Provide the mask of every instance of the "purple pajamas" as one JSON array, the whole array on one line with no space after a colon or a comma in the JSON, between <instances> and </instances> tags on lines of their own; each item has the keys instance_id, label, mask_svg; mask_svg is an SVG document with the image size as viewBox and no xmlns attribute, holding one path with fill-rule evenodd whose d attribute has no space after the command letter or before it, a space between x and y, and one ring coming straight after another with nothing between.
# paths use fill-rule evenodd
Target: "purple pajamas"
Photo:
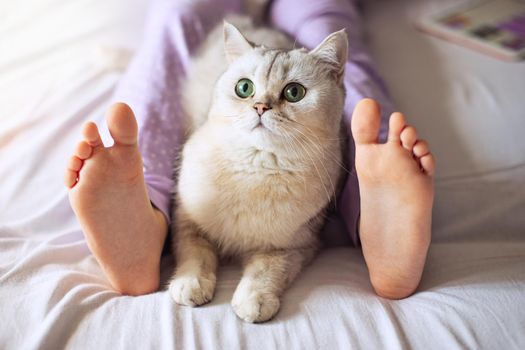
<instances>
[{"instance_id":1,"label":"purple pajamas","mask_svg":"<svg viewBox=\"0 0 525 350\"><path fill-rule=\"evenodd\" d=\"M242 0L204 0L181 2L166 0L154 0L151 5L142 45L119 85L114 100L128 103L136 114L139 125L139 144L143 157L145 179L152 203L170 220L172 192L174 187L173 172L173 163L181 148L184 136L181 121L180 77L185 74L192 55L214 26L222 20L227 13L242 13ZM363 44L362 27L357 0L274 0L270 6L269 19L272 26L289 34L307 48L313 48L332 32L345 28L349 38L349 59L346 66L345 83L347 94L345 109L345 119L350 133L350 119L353 108L360 99L367 97L375 98L381 105L384 111L381 132L381 140L386 136L386 118L392 111L392 106L383 83L376 72L371 59ZM354 150L352 137L348 157L351 171L339 200L339 212L353 241L357 242L357 222L359 215L359 191L357 179L353 166Z\"/></svg>"}]
</instances>

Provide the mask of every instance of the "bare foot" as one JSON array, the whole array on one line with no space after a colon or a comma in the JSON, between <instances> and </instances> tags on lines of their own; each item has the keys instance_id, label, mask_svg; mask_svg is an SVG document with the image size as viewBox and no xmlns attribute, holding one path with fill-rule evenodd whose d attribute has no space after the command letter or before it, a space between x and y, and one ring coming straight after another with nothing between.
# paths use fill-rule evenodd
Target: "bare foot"
<instances>
[{"instance_id":1,"label":"bare foot","mask_svg":"<svg viewBox=\"0 0 525 350\"><path fill-rule=\"evenodd\" d=\"M84 140L79 143L75 152L71 158L65 176L65 183L69 190L70 203L83 229L88 245L115 289L123 294L138 295L154 292L159 286L161 253L167 232L167 225L163 214L153 207L149 200L143 176L143 165L137 142L137 124L131 108L124 104L114 104L107 114L107 123L115 144L105 149L96 126L93 122L86 123L83 130Z\"/></svg>"},{"instance_id":2,"label":"bare foot","mask_svg":"<svg viewBox=\"0 0 525 350\"><path fill-rule=\"evenodd\" d=\"M360 234L364 257L368 266L372 284L378 295L393 299L403 298L413 293L419 284L431 238L431 224L433 197L433 176L435 168L435 162L426 142L418 139L415 128L407 125L404 116L400 113L395 113L390 117L388 141L384 144L378 144L378 134L380 123L380 112L378 104L373 100L365 99L356 106L352 119L352 131L356 146L356 167L360 188L361 203Z\"/></svg>"}]
</instances>

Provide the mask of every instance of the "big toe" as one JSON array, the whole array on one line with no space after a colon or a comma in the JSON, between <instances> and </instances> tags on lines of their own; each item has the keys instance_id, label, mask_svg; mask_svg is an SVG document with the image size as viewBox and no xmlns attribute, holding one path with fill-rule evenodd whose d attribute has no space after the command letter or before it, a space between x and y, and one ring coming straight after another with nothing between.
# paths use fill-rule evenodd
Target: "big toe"
<instances>
[{"instance_id":1,"label":"big toe","mask_svg":"<svg viewBox=\"0 0 525 350\"><path fill-rule=\"evenodd\" d=\"M137 143L138 127L136 119L133 112L129 106L124 103L117 103L112 105L108 111L106 117L107 122L110 133L116 144L129 145L134 145Z\"/></svg>"},{"instance_id":2,"label":"big toe","mask_svg":"<svg viewBox=\"0 0 525 350\"><path fill-rule=\"evenodd\" d=\"M364 144L377 143L378 139L381 115L379 104L375 101L371 99L362 99L356 106L353 113L351 124L352 134L357 145Z\"/></svg>"}]
</instances>

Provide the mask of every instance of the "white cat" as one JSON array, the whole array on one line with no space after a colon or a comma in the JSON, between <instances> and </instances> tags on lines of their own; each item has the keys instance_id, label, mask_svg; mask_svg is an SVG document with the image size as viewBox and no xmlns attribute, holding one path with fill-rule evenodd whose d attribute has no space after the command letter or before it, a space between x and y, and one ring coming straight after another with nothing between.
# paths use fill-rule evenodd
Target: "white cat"
<instances>
[{"instance_id":1,"label":"white cat","mask_svg":"<svg viewBox=\"0 0 525 350\"><path fill-rule=\"evenodd\" d=\"M196 306L209 302L214 294L218 256L240 257L243 264L243 276L233 296L232 306L238 316L247 322L264 322L277 314L280 304L279 297L305 264L312 259L319 245L318 234L323 225L326 210L335 197L342 180L343 149L345 142L342 120L345 95L343 77L348 45L344 31L332 33L315 50L292 49L293 43L281 33L267 28L255 28L247 18L234 20L249 41L229 22L213 32L200 50L186 82L185 110L194 131L183 149L176 193L176 203L173 217L174 249L177 265L168 291L178 304ZM257 47L252 43L265 43Z\"/></svg>"}]
</instances>

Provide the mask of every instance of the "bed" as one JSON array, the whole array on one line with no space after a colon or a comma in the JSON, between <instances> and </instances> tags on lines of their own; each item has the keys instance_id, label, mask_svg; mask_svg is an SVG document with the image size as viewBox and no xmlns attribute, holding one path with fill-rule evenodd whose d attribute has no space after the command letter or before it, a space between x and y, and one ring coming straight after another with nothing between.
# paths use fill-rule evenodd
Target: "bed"
<instances>
[{"instance_id":1,"label":"bed","mask_svg":"<svg viewBox=\"0 0 525 350\"><path fill-rule=\"evenodd\" d=\"M113 291L88 248L70 207L61 176L69 155L79 138L81 124L88 119L101 123L115 86L140 40L147 0L74 1L30 0L22 2L0 2L0 349L273 349L444 349L525 349L525 92L525 63L504 63L457 46L427 36L414 29L414 20L456 1L367 1L365 8L369 44L396 103L432 146L438 162L432 244L421 285L412 297L394 302L374 295L360 249L332 240L285 294L281 311L271 322L257 325L241 322L228 305L241 272L237 265L226 265L220 268L216 297L209 305L194 309L175 305L165 289L142 297L122 296ZM162 278L165 283L174 264L169 255L162 260Z\"/></svg>"}]
</instances>

